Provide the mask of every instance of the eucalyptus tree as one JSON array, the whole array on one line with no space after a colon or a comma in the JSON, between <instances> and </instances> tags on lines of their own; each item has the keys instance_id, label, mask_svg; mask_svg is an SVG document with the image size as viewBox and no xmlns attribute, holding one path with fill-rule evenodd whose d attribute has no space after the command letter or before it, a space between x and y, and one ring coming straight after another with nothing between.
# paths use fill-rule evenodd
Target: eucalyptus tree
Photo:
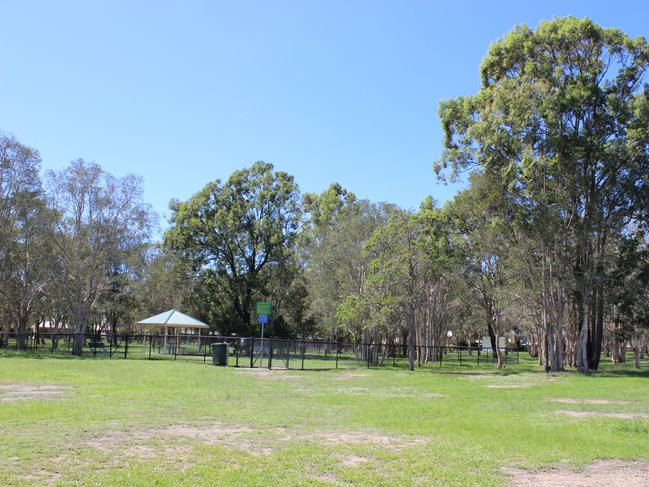
<instances>
[{"instance_id":1,"label":"eucalyptus tree","mask_svg":"<svg viewBox=\"0 0 649 487\"><path fill-rule=\"evenodd\" d=\"M649 245L644 231L636 229L621 237L617 243L615 254L607 282L607 289L612 309L609 315L610 327L609 331L613 363L626 361L627 344L631 344L636 369L640 367L640 357L647 344L647 338L649 330Z\"/></svg>"},{"instance_id":2,"label":"eucalyptus tree","mask_svg":"<svg viewBox=\"0 0 649 487\"><path fill-rule=\"evenodd\" d=\"M79 159L60 171L49 171L48 176L48 189L50 204L61 214L54 232L53 243L56 253L61 260L61 271L57 283L69 309L75 335L72 353L80 356L91 317L100 309L100 302L113 288L115 266L128 266L127 260L131 252L140 247L148 240L153 219L151 208L142 201L142 180L134 176L117 178L106 172L99 165Z\"/></svg>"},{"instance_id":3,"label":"eucalyptus tree","mask_svg":"<svg viewBox=\"0 0 649 487\"><path fill-rule=\"evenodd\" d=\"M470 301L466 304L480 309L483 317L484 328L488 333L500 368L504 367L504 356L498 344L499 338L504 336L512 324L507 310L513 306L514 299L511 293L512 282L517 278L515 267L510 255L513 231L513 215L511 206L489 176L477 173L471 176L469 188L461 192L443 208L457 271L465 281Z\"/></svg>"},{"instance_id":4,"label":"eucalyptus tree","mask_svg":"<svg viewBox=\"0 0 649 487\"><path fill-rule=\"evenodd\" d=\"M353 340L370 340L364 317L358 310L364 295L370 257L363 252L364 246L376 230L386 223L388 216L395 207L385 204L374 204L366 200L357 200L353 194L348 192L337 184L333 184L321 195L305 195L305 209L309 217L302 239L302 250L306 282L310 302L309 314L317 323L317 332L329 338L346 337Z\"/></svg>"},{"instance_id":5,"label":"eucalyptus tree","mask_svg":"<svg viewBox=\"0 0 649 487\"><path fill-rule=\"evenodd\" d=\"M575 326L578 330L575 365L584 373L598 366L602 340L605 299L603 274L610 238L619 232L629 218L646 212L647 174L649 170L649 90L643 82L649 65L649 47L644 37L633 39L617 29L604 29L587 19L564 18L542 23L536 30L521 25L491 46L481 66L481 88L476 95L444 101L440 105L440 116L445 133L444 152L436 168L438 174L449 168L452 176L469 167L478 167L499 177L507 188L519 189L542 211L553 211L561 217L561 226L546 227L548 233L561 232L567 235L560 245L567 245L574 282L571 293L575 309ZM542 249L553 249L552 242L543 242ZM543 259L550 260L554 257L549 252Z\"/></svg>"},{"instance_id":6,"label":"eucalyptus tree","mask_svg":"<svg viewBox=\"0 0 649 487\"><path fill-rule=\"evenodd\" d=\"M371 258L365 286L365 296L358 310L365 315L369 327L381 326L390 343L397 337L407 346L409 369L413 370L415 364L440 359L440 346L445 345L447 331L450 325L450 283L454 268L448 232L442 213L436 206L434 200L428 196L417 213L396 209L391 212L387 223L376 230L364 247L364 254Z\"/></svg>"},{"instance_id":7,"label":"eucalyptus tree","mask_svg":"<svg viewBox=\"0 0 649 487\"><path fill-rule=\"evenodd\" d=\"M54 214L47 207L43 198L39 174L40 158L37 151L22 144L13 137L0 134L0 291L6 314L15 325L15 329L18 334L18 346L23 348L26 344L25 338L29 323L39 302L52 278L53 265L56 258L51 249L51 231ZM3 325L3 334L2 343L6 346L9 326L6 321Z\"/></svg>"},{"instance_id":8,"label":"eucalyptus tree","mask_svg":"<svg viewBox=\"0 0 649 487\"><path fill-rule=\"evenodd\" d=\"M390 216L387 225L376 230L365 246L365 251L372 256L367 283L370 309L374 308L383 314L389 313L398 316L403 316L407 337L408 369L413 371L417 357L417 313L431 276L432 262L427 253L423 239L424 227L415 214L401 210L395 210Z\"/></svg>"},{"instance_id":9,"label":"eucalyptus tree","mask_svg":"<svg viewBox=\"0 0 649 487\"><path fill-rule=\"evenodd\" d=\"M204 304L212 309L223 308L224 315L232 318L231 330L242 333L251 333L254 325L254 300L266 297L264 270L284 265L290 261L295 251L296 240L301 223L301 202L299 190L292 176L282 171L275 171L273 165L265 162L257 162L250 167L236 171L224 183L219 180L210 183L185 202L172 201L171 207L172 212L171 227L165 234L165 245L191 261L194 271L213 291L211 299L198 289L194 290L209 300Z\"/></svg>"},{"instance_id":10,"label":"eucalyptus tree","mask_svg":"<svg viewBox=\"0 0 649 487\"><path fill-rule=\"evenodd\" d=\"M194 277L189 264L178 255L158 244L149 246L141 252L140 257L142 261L139 267L140 272L133 284L133 291L135 298L135 307L142 316L151 316L172 308L184 309L188 304L188 298L191 288L191 282ZM195 310L190 310L196 315Z\"/></svg>"},{"instance_id":11,"label":"eucalyptus tree","mask_svg":"<svg viewBox=\"0 0 649 487\"><path fill-rule=\"evenodd\" d=\"M16 218L16 239L8 243L8 258L3 261L1 268L4 283L0 291L4 297L7 308L15 324L18 347L23 349L27 344L26 340L30 321L37 321L35 314L43 297L49 292L54 278L58 257L53 251L52 240L54 213L47 208L41 197L31 197L18 203Z\"/></svg>"}]
</instances>

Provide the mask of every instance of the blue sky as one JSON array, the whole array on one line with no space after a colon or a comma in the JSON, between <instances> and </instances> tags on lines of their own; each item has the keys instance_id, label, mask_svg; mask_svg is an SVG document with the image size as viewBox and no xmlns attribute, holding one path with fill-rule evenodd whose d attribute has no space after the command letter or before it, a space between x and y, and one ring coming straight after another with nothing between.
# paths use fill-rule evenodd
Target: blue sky
<instances>
[{"instance_id":1,"label":"blue sky","mask_svg":"<svg viewBox=\"0 0 649 487\"><path fill-rule=\"evenodd\" d=\"M320 192L335 180L361 197L415 208L428 193L441 202L453 196L458 187L438 184L430 168L440 153L442 136L436 109L441 99L475 93L479 85L479 64L489 45L519 23L532 25L557 16L589 17L604 26L621 28L632 36L649 35L649 2L559 1L514 2L412 1L292 1L226 2L200 1L156 2L82 1L37 2L0 0L0 128L41 151L44 169L63 167L75 157L95 161L115 175L138 173L145 180L145 197L164 218L170 198L186 199L211 180L227 178L233 170L263 159L294 175L302 191Z\"/></svg>"}]
</instances>

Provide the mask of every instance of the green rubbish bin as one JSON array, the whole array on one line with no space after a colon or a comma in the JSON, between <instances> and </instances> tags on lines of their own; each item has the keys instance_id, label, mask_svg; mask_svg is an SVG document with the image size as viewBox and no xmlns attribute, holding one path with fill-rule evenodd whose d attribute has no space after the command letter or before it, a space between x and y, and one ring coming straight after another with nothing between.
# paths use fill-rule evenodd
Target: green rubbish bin
<instances>
[{"instance_id":1,"label":"green rubbish bin","mask_svg":"<svg viewBox=\"0 0 649 487\"><path fill-rule=\"evenodd\" d=\"M227 366L228 358L228 343L213 343L212 346L212 353L213 365L218 366Z\"/></svg>"}]
</instances>

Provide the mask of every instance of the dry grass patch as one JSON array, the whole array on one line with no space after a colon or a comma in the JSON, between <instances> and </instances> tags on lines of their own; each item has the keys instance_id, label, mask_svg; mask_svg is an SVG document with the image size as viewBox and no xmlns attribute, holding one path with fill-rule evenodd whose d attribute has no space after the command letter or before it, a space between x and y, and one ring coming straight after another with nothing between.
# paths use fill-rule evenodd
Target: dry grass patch
<instances>
[{"instance_id":1,"label":"dry grass patch","mask_svg":"<svg viewBox=\"0 0 649 487\"><path fill-rule=\"evenodd\" d=\"M53 485L57 482L62 479L62 474L45 469L38 469L40 470L35 470L28 474L23 476L22 479L32 485Z\"/></svg>"},{"instance_id":2,"label":"dry grass patch","mask_svg":"<svg viewBox=\"0 0 649 487\"><path fill-rule=\"evenodd\" d=\"M593 405L628 405L629 401L618 400L596 399L584 399L562 398L546 398L545 400L548 402L570 404Z\"/></svg>"},{"instance_id":3,"label":"dry grass patch","mask_svg":"<svg viewBox=\"0 0 649 487\"><path fill-rule=\"evenodd\" d=\"M61 395L66 389L65 387L54 385L15 384L0 384L0 402L8 402L28 400L45 400L55 398Z\"/></svg>"},{"instance_id":4,"label":"dry grass patch","mask_svg":"<svg viewBox=\"0 0 649 487\"><path fill-rule=\"evenodd\" d=\"M271 370L263 368L240 368L236 369L245 375L249 375L258 379L266 380L285 381L296 381L303 380L305 376L290 374L286 371L274 369Z\"/></svg>"},{"instance_id":5,"label":"dry grass patch","mask_svg":"<svg viewBox=\"0 0 649 487\"><path fill-rule=\"evenodd\" d=\"M545 385L551 383L563 380L563 376L550 374L537 374L526 373L522 374L494 375L479 375L468 377L471 380L484 380L484 387L498 389L513 389L526 388Z\"/></svg>"},{"instance_id":6,"label":"dry grass patch","mask_svg":"<svg viewBox=\"0 0 649 487\"><path fill-rule=\"evenodd\" d=\"M399 452L408 447L422 445L428 441L425 437L416 436L394 435L387 435L376 433L351 431L349 432L316 432L314 436L304 438L307 439L315 437L316 441L324 445L333 446L344 444L374 444L382 447L391 452Z\"/></svg>"},{"instance_id":7,"label":"dry grass patch","mask_svg":"<svg viewBox=\"0 0 649 487\"><path fill-rule=\"evenodd\" d=\"M364 378L368 376L367 374L349 373L340 373L342 374L338 374L331 379L341 381L350 380L356 378Z\"/></svg>"},{"instance_id":8,"label":"dry grass patch","mask_svg":"<svg viewBox=\"0 0 649 487\"><path fill-rule=\"evenodd\" d=\"M352 468L357 466L363 463L370 461L369 458L356 455L352 454L344 457L340 462L343 466Z\"/></svg>"},{"instance_id":9,"label":"dry grass patch","mask_svg":"<svg viewBox=\"0 0 649 487\"><path fill-rule=\"evenodd\" d=\"M576 418L593 417L605 417L622 419L649 418L649 413L615 412L584 411L558 410L557 409L556 413L565 415Z\"/></svg>"},{"instance_id":10,"label":"dry grass patch","mask_svg":"<svg viewBox=\"0 0 649 487\"><path fill-rule=\"evenodd\" d=\"M519 487L556 487L569 485L573 487L589 487L596 486L619 487L644 487L649 485L649 464L641 461L604 460L595 462L582 469L578 470L565 466L558 466L549 470L535 471L513 468L505 468L504 470L511 478L511 485Z\"/></svg>"},{"instance_id":11,"label":"dry grass patch","mask_svg":"<svg viewBox=\"0 0 649 487\"><path fill-rule=\"evenodd\" d=\"M516 384L508 385L493 384L485 386L488 388L499 389L513 389L524 388L528 388L532 386L532 384Z\"/></svg>"},{"instance_id":12,"label":"dry grass patch","mask_svg":"<svg viewBox=\"0 0 649 487\"><path fill-rule=\"evenodd\" d=\"M193 448L177 444L178 441L185 443L227 447L255 454L267 455L272 453L273 449L266 446L257 444L245 439L245 435L253 431L249 428L241 425L230 425L222 423L213 423L207 426L202 427L178 424L144 430L126 431L114 430L88 440L85 444L105 454L117 455L126 462L130 459L147 460L161 456L169 458L178 458L181 463L191 464L187 459L191 456ZM161 445L154 444L159 440L167 440Z\"/></svg>"},{"instance_id":13,"label":"dry grass patch","mask_svg":"<svg viewBox=\"0 0 649 487\"><path fill-rule=\"evenodd\" d=\"M338 478L335 474L331 473L323 473L325 474L310 475L309 478L314 481L324 483L338 483L339 479Z\"/></svg>"},{"instance_id":14,"label":"dry grass patch","mask_svg":"<svg viewBox=\"0 0 649 487\"><path fill-rule=\"evenodd\" d=\"M413 387L395 387L379 388L368 386L358 386L356 387L338 387L334 390L339 394L349 396L358 396L384 398L406 398L425 399L446 398L446 395L432 392L425 392Z\"/></svg>"}]
</instances>

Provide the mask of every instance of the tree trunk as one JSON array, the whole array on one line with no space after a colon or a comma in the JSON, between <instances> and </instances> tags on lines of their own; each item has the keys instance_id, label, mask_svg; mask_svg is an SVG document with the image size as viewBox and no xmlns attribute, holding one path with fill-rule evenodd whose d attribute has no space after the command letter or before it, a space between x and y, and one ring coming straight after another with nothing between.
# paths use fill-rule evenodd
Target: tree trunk
<instances>
[{"instance_id":1,"label":"tree trunk","mask_svg":"<svg viewBox=\"0 0 649 487\"><path fill-rule=\"evenodd\" d=\"M638 369L640 368L640 363L641 353L639 341L636 337L636 339L633 343L633 349L634 367Z\"/></svg>"},{"instance_id":2,"label":"tree trunk","mask_svg":"<svg viewBox=\"0 0 649 487\"><path fill-rule=\"evenodd\" d=\"M79 305L79 309L76 310L76 317L75 321L74 334L73 347L72 354L77 356L81 356L83 352L83 347L85 340L85 334L87 330L87 319L86 315Z\"/></svg>"},{"instance_id":3,"label":"tree trunk","mask_svg":"<svg viewBox=\"0 0 649 487\"><path fill-rule=\"evenodd\" d=\"M589 366L591 370L597 370L599 365L602 345L604 314L604 301L603 286L599 283L596 287L596 293L595 306L593 320L593 328L591 336L590 353Z\"/></svg>"},{"instance_id":4,"label":"tree trunk","mask_svg":"<svg viewBox=\"0 0 649 487\"><path fill-rule=\"evenodd\" d=\"M581 320L579 333L576 345L576 361L577 369L582 373L589 374L588 349L589 321L589 308L586 296L582 295L581 298Z\"/></svg>"},{"instance_id":5,"label":"tree trunk","mask_svg":"<svg viewBox=\"0 0 649 487\"><path fill-rule=\"evenodd\" d=\"M18 317L17 322L17 332L16 336L17 344L17 348L20 350L26 350L28 343L28 326L29 316L21 313Z\"/></svg>"},{"instance_id":6,"label":"tree trunk","mask_svg":"<svg viewBox=\"0 0 649 487\"><path fill-rule=\"evenodd\" d=\"M408 369L413 372L416 358L416 337L415 316L414 311L412 308L408 314Z\"/></svg>"},{"instance_id":7,"label":"tree trunk","mask_svg":"<svg viewBox=\"0 0 649 487\"><path fill-rule=\"evenodd\" d=\"M9 334L9 327L8 323L4 322L2 326L2 335L0 341L0 348L7 348L8 346Z\"/></svg>"}]
</instances>

